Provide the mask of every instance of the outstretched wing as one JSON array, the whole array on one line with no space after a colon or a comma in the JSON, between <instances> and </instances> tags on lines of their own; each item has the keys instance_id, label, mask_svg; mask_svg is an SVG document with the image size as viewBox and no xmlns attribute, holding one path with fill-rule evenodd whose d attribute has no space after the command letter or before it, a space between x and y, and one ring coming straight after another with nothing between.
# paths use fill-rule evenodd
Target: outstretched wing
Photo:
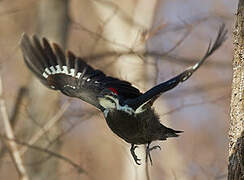
<instances>
[{"instance_id":1,"label":"outstretched wing","mask_svg":"<svg viewBox=\"0 0 244 180\"><path fill-rule=\"evenodd\" d=\"M212 46L211 41L210 42L208 48L203 58L193 66L190 67L180 74L167 81L160 84L152 88L140 96L136 98L132 99L129 99L124 103L131 107L135 110L139 112L143 111L146 107L151 106L156 99L163 93L175 87L181 82L183 82L187 80L203 63L213 52L219 48L226 39L227 29L226 31L225 26L226 25L222 24L219 29L217 37L215 41Z\"/></svg>"},{"instance_id":2,"label":"outstretched wing","mask_svg":"<svg viewBox=\"0 0 244 180\"><path fill-rule=\"evenodd\" d=\"M54 90L59 90L63 93L68 96L79 98L90 104L91 104L100 109L103 110L98 101L97 97L101 91L107 89L112 91L124 99L129 98L135 98L141 95L140 91L136 88L132 86L129 82L120 80L106 75L101 71L93 69L93 68L83 61L80 57L76 57L73 53L69 52L65 55L61 49L57 44L53 43L51 47L47 39L43 38L42 42L34 35L31 40L26 34L23 34L20 44L21 49L23 54L24 60L29 69L33 72L44 85Z\"/></svg>"}]
</instances>

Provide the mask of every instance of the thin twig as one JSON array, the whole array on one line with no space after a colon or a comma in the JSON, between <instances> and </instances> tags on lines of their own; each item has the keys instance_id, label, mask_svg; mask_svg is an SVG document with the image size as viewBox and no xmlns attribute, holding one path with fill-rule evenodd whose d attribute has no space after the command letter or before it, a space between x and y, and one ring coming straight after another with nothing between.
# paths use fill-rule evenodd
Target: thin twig
<instances>
[{"instance_id":1,"label":"thin twig","mask_svg":"<svg viewBox=\"0 0 244 180\"><path fill-rule=\"evenodd\" d=\"M75 29L79 29L85 32L86 32L92 36L101 39L99 40L103 40L105 42L113 44L119 47L123 48L127 50L131 50L130 49L126 44L124 44L117 42L114 41L106 38L101 35L101 34L94 32L83 26L79 23L74 21L74 20L70 18L69 20L71 24Z\"/></svg>"},{"instance_id":2,"label":"thin twig","mask_svg":"<svg viewBox=\"0 0 244 180\"><path fill-rule=\"evenodd\" d=\"M2 139L6 139L8 141L22 145L32 149L40 151L48 154L52 156L53 157L57 158L66 162L75 168L79 173L83 173L87 174L87 172L82 169L79 164L78 164L74 162L68 158L60 154L49 150L45 148L42 148L38 146L31 145L25 142L19 141L21 140L11 138L11 139L3 135L0 135Z\"/></svg>"},{"instance_id":3,"label":"thin twig","mask_svg":"<svg viewBox=\"0 0 244 180\"><path fill-rule=\"evenodd\" d=\"M17 145L14 141L4 140L3 141L7 146L9 150L11 156L17 171L19 175L21 180L27 180L29 179L22 161L20 154L18 150ZM0 109L2 114L2 118L5 130L6 137L9 139L13 139L15 138L14 135L9 119L7 112L7 110L4 98L3 99L3 95L2 80L0 75Z\"/></svg>"},{"instance_id":4,"label":"thin twig","mask_svg":"<svg viewBox=\"0 0 244 180\"><path fill-rule=\"evenodd\" d=\"M144 42L156 35L158 32L165 28L168 24L164 23L160 24L154 28L148 31L144 31L142 34L142 36L141 41Z\"/></svg>"},{"instance_id":5,"label":"thin twig","mask_svg":"<svg viewBox=\"0 0 244 180\"><path fill-rule=\"evenodd\" d=\"M216 103L216 102L225 100L225 99L229 97L227 95L223 95L219 97L212 100L206 100L202 102L200 102L185 104L183 102L183 104L169 111L159 115L165 116L169 114L173 114L174 113L182 110L186 108L192 107L195 106L193 107L200 105L208 104L212 103L210 104Z\"/></svg>"},{"instance_id":6,"label":"thin twig","mask_svg":"<svg viewBox=\"0 0 244 180\"><path fill-rule=\"evenodd\" d=\"M54 115L54 117L49 120L42 129L41 129L33 136L32 137L29 141L28 144L31 145L35 144L43 135L44 134L50 130L60 119L63 115L66 110L67 110L70 105L70 102L66 102L66 103L62 105L61 109ZM28 146L25 146L20 149L20 153L21 157L28 149Z\"/></svg>"},{"instance_id":7,"label":"thin twig","mask_svg":"<svg viewBox=\"0 0 244 180\"><path fill-rule=\"evenodd\" d=\"M111 1L103 0L94 0L94 1L104 5L106 7L108 7L114 10L115 12L116 10L116 15L120 18L125 22L129 24L130 25L136 26L137 27L141 29L146 29L146 26L134 20L134 18L125 11L118 5L115 3Z\"/></svg>"},{"instance_id":8,"label":"thin twig","mask_svg":"<svg viewBox=\"0 0 244 180\"><path fill-rule=\"evenodd\" d=\"M19 113L23 100L26 96L27 92L27 88L25 87L21 87L18 91L16 99L14 105L10 118L10 121L11 125L13 128L13 130L17 121L17 116L18 118Z\"/></svg>"},{"instance_id":9,"label":"thin twig","mask_svg":"<svg viewBox=\"0 0 244 180\"><path fill-rule=\"evenodd\" d=\"M10 117L10 124L13 130L15 129L15 125L16 125L18 119L17 119L20 109L21 105L26 93L27 89L25 87L21 87L18 92L17 95L17 97L15 101L13 110ZM4 145L4 143L0 149L0 159L4 156L7 151L7 149ZM0 169L2 164L3 163L0 163Z\"/></svg>"},{"instance_id":10,"label":"thin twig","mask_svg":"<svg viewBox=\"0 0 244 180\"><path fill-rule=\"evenodd\" d=\"M187 31L180 40L171 48L165 53L165 55L169 54L175 50L179 45L180 47L180 43L181 45L183 41L189 36L193 29L193 26L190 26L190 29L189 27Z\"/></svg>"},{"instance_id":11,"label":"thin twig","mask_svg":"<svg viewBox=\"0 0 244 180\"><path fill-rule=\"evenodd\" d=\"M63 131L65 132L60 133L56 138L49 142L49 143L46 147L46 149L50 148L53 145L63 137L72 131L73 129L78 127L81 122L82 124L82 122L87 120L91 118L93 116L98 114L100 112L91 112L89 113L85 112L87 113L83 115L79 115L80 117L84 117L82 119L77 122L75 123L71 123L70 127L67 129ZM42 163L52 157L53 156L49 155L45 158L41 159L41 160L30 163L27 164L29 165L34 164L38 164ZM85 120L81 120L83 119L87 119Z\"/></svg>"},{"instance_id":12,"label":"thin twig","mask_svg":"<svg viewBox=\"0 0 244 180\"><path fill-rule=\"evenodd\" d=\"M196 58L185 58L180 56L174 55L169 55L168 51L164 52L152 51L134 51L131 50L127 51L109 51L98 53L92 55L86 56L81 57L86 60L89 60L89 62L104 58L117 57L122 56L133 55L141 57L149 57L160 58L160 59L164 58L164 61L170 61L171 63L180 64L190 65L196 62ZM206 62L205 66L213 66L219 68L229 68L230 64L228 61L228 63L222 62L211 62L211 61L207 63Z\"/></svg>"},{"instance_id":13,"label":"thin twig","mask_svg":"<svg viewBox=\"0 0 244 180\"><path fill-rule=\"evenodd\" d=\"M147 162L146 162L145 167L146 175L146 179L148 180L152 179L150 177L149 167L149 163ZM146 144L145 147L146 149Z\"/></svg>"}]
</instances>

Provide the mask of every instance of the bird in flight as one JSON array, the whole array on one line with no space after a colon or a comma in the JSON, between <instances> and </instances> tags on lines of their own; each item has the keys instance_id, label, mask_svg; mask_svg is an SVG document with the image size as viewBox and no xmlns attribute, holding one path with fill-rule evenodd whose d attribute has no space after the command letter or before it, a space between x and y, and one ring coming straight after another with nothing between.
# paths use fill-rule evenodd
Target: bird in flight
<instances>
[{"instance_id":1,"label":"bird in flight","mask_svg":"<svg viewBox=\"0 0 244 180\"><path fill-rule=\"evenodd\" d=\"M155 100L163 93L175 87L180 83L186 81L203 63L212 53L220 47L225 40L227 31L224 24L219 27L218 34L213 44L210 42L206 52L201 60L178 75L158 85L143 93L129 82L104 74L101 70L95 69L89 65L80 57L78 57L69 51L65 54L61 48L55 43L50 44L46 38L39 39L35 34L31 37L23 33L20 43L20 47L22 51L24 61L27 66L40 81L47 87L54 90L58 90L68 96L78 98L92 105L101 110L110 129L117 135L131 145L130 152L136 164L140 165L140 161L135 152L137 145L146 144L146 163L150 159L151 165L152 163L150 152L154 149L160 148L159 144L150 148L151 142L156 140L163 141L170 137L176 137L183 132L169 128L160 123L159 118L152 107Z\"/></svg>"}]
</instances>

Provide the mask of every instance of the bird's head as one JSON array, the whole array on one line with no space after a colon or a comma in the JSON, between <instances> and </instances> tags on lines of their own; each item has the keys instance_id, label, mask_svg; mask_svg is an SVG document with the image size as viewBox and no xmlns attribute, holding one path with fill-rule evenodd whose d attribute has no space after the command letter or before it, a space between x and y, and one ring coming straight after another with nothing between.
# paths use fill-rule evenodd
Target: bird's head
<instances>
[{"instance_id":1,"label":"bird's head","mask_svg":"<svg viewBox=\"0 0 244 180\"><path fill-rule=\"evenodd\" d=\"M101 91L97 97L99 101L99 103L103 108L108 109L114 109L118 107L120 105L119 102L120 101L118 93L116 89L112 88L106 88L108 89L104 89L102 92Z\"/></svg>"}]
</instances>

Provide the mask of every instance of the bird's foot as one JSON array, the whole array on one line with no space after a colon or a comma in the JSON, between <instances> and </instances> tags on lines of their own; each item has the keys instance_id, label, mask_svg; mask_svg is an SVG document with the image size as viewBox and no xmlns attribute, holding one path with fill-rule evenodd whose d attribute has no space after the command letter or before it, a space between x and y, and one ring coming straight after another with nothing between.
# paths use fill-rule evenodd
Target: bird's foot
<instances>
[{"instance_id":1,"label":"bird's foot","mask_svg":"<svg viewBox=\"0 0 244 180\"><path fill-rule=\"evenodd\" d=\"M150 152L155 149L157 149L157 148L161 150L161 147L158 145L154 146L150 148L150 143L148 143L146 150L146 164L148 160L148 156L151 164L152 165L153 165L151 156Z\"/></svg>"},{"instance_id":2,"label":"bird's foot","mask_svg":"<svg viewBox=\"0 0 244 180\"><path fill-rule=\"evenodd\" d=\"M130 150L131 154L135 161L137 165L142 165L137 161L141 161L141 159L138 159L136 154L135 153L135 149L139 146L137 146L133 144L131 144L131 146Z\"/></svg>"}]
</instances>

